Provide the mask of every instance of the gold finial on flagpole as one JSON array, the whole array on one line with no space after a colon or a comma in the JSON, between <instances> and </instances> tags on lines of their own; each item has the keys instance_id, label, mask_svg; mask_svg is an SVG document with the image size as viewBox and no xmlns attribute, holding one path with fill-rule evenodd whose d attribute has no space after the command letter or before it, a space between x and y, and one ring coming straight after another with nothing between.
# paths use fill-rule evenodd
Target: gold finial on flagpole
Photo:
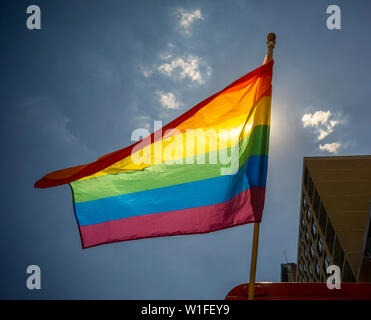
<instances>
[{"instance_id":1,"label":"gold finial on flagpole","mask_svg":"<svg viewBox=\"0 0 371 320\"><path fill-rule=\"evenodd\" d=\"M275 33L269 33L267 36L267 48L268 46L267 59L268 61L272 60L273 56L273 50L275 46L276 41L276 37Z\"/></svg>"}]
</instances>

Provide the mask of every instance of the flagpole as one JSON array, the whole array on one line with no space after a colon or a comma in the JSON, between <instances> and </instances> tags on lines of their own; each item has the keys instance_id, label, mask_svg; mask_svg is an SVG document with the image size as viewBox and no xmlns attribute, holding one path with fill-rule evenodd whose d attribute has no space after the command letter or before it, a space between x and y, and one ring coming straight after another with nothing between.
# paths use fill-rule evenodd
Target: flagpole
<instances>
[{"instance_id":1,"label":"flagpole","mask_svg":"<svg viewBox=\"0 0 371 320\"><path fill-rule=\"evenodd\" d=\"M253 300L254 298L254 292L255 282L256 270L257 260L258 248L259 234L260 222L255 222L254 225L253 241L252 248L251 260L250 273L250 277L248 293L248 300ZM274 33L269 33L267 36L267 45L268 49L266 59L266 61L271 61L273 57L273 50L275 46L275 42L276 36Z\"/></svg>"}]
</instances>

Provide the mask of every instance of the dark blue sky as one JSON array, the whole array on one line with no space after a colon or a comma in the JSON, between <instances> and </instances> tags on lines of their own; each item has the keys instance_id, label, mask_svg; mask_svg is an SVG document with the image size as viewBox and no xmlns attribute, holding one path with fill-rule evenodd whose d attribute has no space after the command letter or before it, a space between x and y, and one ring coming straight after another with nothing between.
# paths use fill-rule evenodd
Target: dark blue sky
<instances>
[{"instance_id":1,"label":"dark blue sky","mask_svg":"<svg viewBox=\"0 0 371 320\"><path fill-rule=\"evenodd\" d=\"M289 261L296 261L302 156L370 154L370 60L371 44L369 40L371 4L365 1L337 1L342 13L342 30L329 30L326 26L326 8L332 1L210 1L35 1L6 0L0 3L0 94L2 167L0 243L0 298L28 298L200 299L222 299L235 285L248 281L253 225L247 225L203 235L169 237L117 243L82 250L68 185L39 191L33 188L34 181L50 171L93 161L99 156L130 144L131 132L136 128L153 126L153 120L168 122L194 105L260 65L266 52L266 34L272 31L277 34L273 86L272 123L266 204L261 227L258 262L257 281L279 281L285 250ZM26 287L26 267L32 264L40 265L42 273L42 291L29 291ZM31 31L26 28L26 7L31 4L39 4L42 14L42 29Z\"/></svg>"}]
</instances>

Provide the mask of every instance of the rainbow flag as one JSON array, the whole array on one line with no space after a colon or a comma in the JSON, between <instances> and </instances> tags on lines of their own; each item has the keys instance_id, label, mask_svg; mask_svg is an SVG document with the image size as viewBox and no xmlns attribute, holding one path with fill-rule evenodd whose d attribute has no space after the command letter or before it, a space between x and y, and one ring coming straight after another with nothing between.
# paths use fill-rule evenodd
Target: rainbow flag
<instances>
[{"instance_id":1,"label":"rainbow flag","mask_svg":"<svg viewBox=\"0 0 371 320\"><path fill-rule=\"evenodd\" d=\"M91 163L57 171L48 174L34 184L38 188L46 188L69 183L73 192L74 208L80 232L83 248L119 241L173 235L204 233L253 222L260 222L264 205L267 169L270 124L271 88L273 59L234 82L229 86L198 104L176 119L130 146L106 155Z\"/></svg>"}]
</instances>

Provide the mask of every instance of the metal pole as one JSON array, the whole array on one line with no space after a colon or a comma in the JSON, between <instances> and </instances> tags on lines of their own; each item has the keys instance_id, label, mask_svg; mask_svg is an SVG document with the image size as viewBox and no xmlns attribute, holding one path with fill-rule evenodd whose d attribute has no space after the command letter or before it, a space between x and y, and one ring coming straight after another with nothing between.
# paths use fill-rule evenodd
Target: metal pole
<instances>
[{"instance_id":1,"label":"metal pole","mask_svg":"<svg viewBox=\"0 0 371 320\"><path fill-rule=\"evenodd\" d=\"M253 239L251 259L250 273L250 277L248 293L248 300L252 300L254 299L254 295L255 279L256 273L257 257L258 251L259 231L260 223L254 223L254 228ZM267 37L267 45L268 49L266 59L266 61L271 61L273 57L273 50L275 46L275 42L276 36L274 33L269 33Z\"/></svg>"},{"instance_id":2,"label":"metal pole","mask_svg":"<svg viewBox=\"0 0 371 320\"><path fill-rule=\"evenodd\" d=\"M255 283L256 269L257 259L258 247L259 231L260 223L254 223L254 227L253 242L251 260L250 273L250 277L248 295L248 300L253 300L254 298L254 289Z\"/></svg>"}]
</instances>

